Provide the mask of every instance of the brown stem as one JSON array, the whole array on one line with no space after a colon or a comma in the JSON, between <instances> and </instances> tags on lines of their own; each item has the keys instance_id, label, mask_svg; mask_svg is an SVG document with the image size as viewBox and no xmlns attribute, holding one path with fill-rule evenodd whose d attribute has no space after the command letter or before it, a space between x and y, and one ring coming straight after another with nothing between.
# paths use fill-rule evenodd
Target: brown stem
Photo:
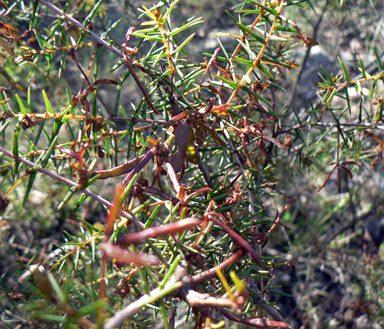
<instances>
[{"instance_id":1,"label":"brown stem","mask_svg":"<svg viewBox=\"0 0 384 329\"><path fill-rule=\"evenodd\" d=\"M196 285L200 284L209 279L217 275L217 273L215 267L195 275L191 278L191 283L192 285ZM241 249L239 249L232 255L216 266L218 269L223 270L227 268L233 264L244 255L244 251Z\"/></svg>"},{"instance_id":2,"label":"brown stem","mask_svg":"<svg viewBox=\"0 0 384 329\"><path fill-rule=\"evenodd\" d=\"M151 228L138 232L126 235L124 238L120 239L117 243L119 245L126 246L130 244L136 244L146 240L150 238L154 238L163 235L171 235L176 233L182 231L192 228L202 223L202 221L197 218L191 217L175 222L176 223L167 224L156 227Z\"/></svg>"},{"instance_id":3,"label":"brown stem","mask_svg":"<svg viewBox=\"0 0 384 329\"><path fill-rule=\"evenodd\" d=\"M254 249L248 241L244 239L241 235L233 230L225 224L219 220L211 216L210 217L209 219L219 226L239 245L245 250L246 250L262 269L266 269L261 259L259 252Z\"/></svg>"}]
</instances>

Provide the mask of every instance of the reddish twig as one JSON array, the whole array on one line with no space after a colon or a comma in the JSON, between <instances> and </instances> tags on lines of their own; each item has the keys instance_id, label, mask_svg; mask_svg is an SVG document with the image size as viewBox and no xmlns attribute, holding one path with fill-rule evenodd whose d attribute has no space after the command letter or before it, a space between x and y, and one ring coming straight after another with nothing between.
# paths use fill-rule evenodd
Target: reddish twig
<instances>
[{"instance_id":1,"label":"reddish twig","mask_svg":"<svg viewBox=\"0 0 384 329\"><path fill-rule=\"evenodd\" d=\"M268 230L267 234L271 233L277 226L280 222L282 217L283 217L285 213L289 208L291 204L293 201L292 197L287 203L284 208L282 212L275 221L271 228Z\"/></svg>"},{"instance_id":2,"label":"reddish twig","mask_svg":"<svg viewBox=\"0 0 384 329\"><path fill-rule=\"evenodd\" d=\"M197 274L191 277L191 284L194 285L198 285L211 278L217 276L217 272L215 268L211 268L211 269L205 271ZM219 264L215 266L221 270L223 270L227 268L233 264L244 255L244 251L241 249L239 249L232 255Z\"/></svg>"},{"instance_id":3,"label":"reddish twig","mask_svg":"<svg viewBox=\"0 0 384 329\"><path fill-rule=\"evenodd\" d=\"M184 219L177 222L147 229L140 232L129 234L124 237L117 242L118 245L126 246L130 244L136 244L141 242L150 238L155 238L162 235L171 235L176 233L182 231L189 229L201 224L201 220L193 217L188 218Z\"/></svg>"},{"instance_id":4,"label":"reddish twig","mask_svg":"<svg viewBox=\"0 0 384 329\"><path fill-rule=\"evenodd\" d=\"M292 328L290 325L284 322L266 319L264 318L252 318L248 319L244 318L241 318L231 312L228 311L224 309L220 309L220 312L226 317L230 320L235 322L242 323L242 324L256 328Z\"/></svg>"},{"instance_id":5,"label":"reddish twig","mask_svg":"<svg viewBox=\"0 0 384 329\"><path fill-rule=\"evenodd\" d=\"M230 228L228 226L217 219L211 216L210 217L209 219L213 221L216 225L220 226L223 230L224 231L229 234L231 238L245 250L246 250L262 269L266 269L258 253L251 245L248 241L244 239L241 235Z\"/></svg>"}]
</instances>

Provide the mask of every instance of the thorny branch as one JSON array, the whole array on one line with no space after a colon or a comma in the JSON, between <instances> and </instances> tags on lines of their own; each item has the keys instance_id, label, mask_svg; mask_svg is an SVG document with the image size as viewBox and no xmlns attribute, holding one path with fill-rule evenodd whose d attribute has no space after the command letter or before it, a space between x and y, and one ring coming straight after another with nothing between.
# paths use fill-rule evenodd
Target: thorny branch
<instances>
[{"instance_id":1,"label":"thorny branch","mask_svg":"<svg viewBox=\"0 0 384 329\"><path fill-rule=\"evenodd\" d=\"M42 167L35 163L21 157L16 157L10 152L0 147L0 152L11 158L15 160L23 163L34 170L39 171L46 175L71 187L78 188L78 184L51 171L47 169ZM112 206L111 202L105 199L99 195L87 189L80 189L79 192L83 193L97 201L101 204L105 205L107 208ZM122 209L119 210L120 215L128 219L134 223L139 229L144 229L145 227L135 216L128 212Z\"/></svg>"},{"instance_id":2,"label":"thorny branch","mask_svg":"<svg viewBox=\"0 0 384 329\"><path fill-rule=\"evenodd\" d=\"M178 266L173 274L163 288L155 288L148 294L144 295L118 312L112 317L105 322L103 329L110 329L118 327L123 322L139 312L147 305L154 302L167 295L171 295L183 299L192 307L211 307L220 308L224 316L231 320L236 317L235 321L244 323L259 328L264 328L265 326L283 328L291 328L287 323L283 322L282 317L277 310L272 309L265 304L261 306L268 309L267 312L273 313L274 317L280 320L276 321L265 319L242 319L229 312L225 311L223 307L231 307L237 309L245 300L239 299L240 305L228 298L219 298L197 292L193 288L203 282L216 275L215 268L203 272L191 277L187 273L186 263ZM218 265L216 267L222 270L229 267L238 259L244 255L243 250L239 250Z\"/></svg>"},{"instance_id":3,"label":"thorny branch","mask_svg":"<svg viewBox=\"0 0 384 329\"><path fill-rule=\"evenodd\" d=\"M294 130L305 129L309 129L313 127L317 127L321 128L324 127L329 128L333 127L344 128L352 128L373 129L377 129L384 130L384 125L380 124L369 123L347 122L342 123L322 122L313 122L315 123L311 123L301 124L295 125L288 128L283 128L279 130L275 133L276 135L281 134L283 134Z\"/></svg>"},{"instance_id":4,"label":"thorny branch","mask_svg":"<svg viewBox=\"0 0 384 329\"><path fill-rule=\"evenodd\" d=\"M116 48L112 46L102 39L96 34L92 31L91 31L77 20L71 16L65 13L60 9L51 3L45 0L39 0L39 2L43 4L76 26L84 30L85 31L100 44L120 57L124 59L126 64L129 69L131 74L142 93L146 101L151 108L155 113L159 113L151 101L145 89L134 70L132 62L128 56Z\"/></svg>"}]
</instances>

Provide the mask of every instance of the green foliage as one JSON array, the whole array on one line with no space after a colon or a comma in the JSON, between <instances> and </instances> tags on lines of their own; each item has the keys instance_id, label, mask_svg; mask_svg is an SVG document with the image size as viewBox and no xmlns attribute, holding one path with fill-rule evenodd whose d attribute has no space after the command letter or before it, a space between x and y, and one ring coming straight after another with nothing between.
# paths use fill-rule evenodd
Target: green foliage
<instances>
[{"instance_id":1,"label":"green foliage","mask_svg":"<svg viewBox=\"0 0 384 329\"><path fill-rule=\"evenodd\" d=\"M382 243L375 252L366 253L367 261L359 259L356 244L369 231L363 222L369 216L382 215L383 209L374 203L382 184L367 185L365 180L380 170L384 140L379 133L383 129L382 62L380 51L372 39L373 66L360 59L351 65L339 56L337 74L321 66L316 98L307 103L295 101L305 60L300 67L293 57L296 45L302 45L307 53L317 42L301 28L296 13L301 11L318 17L309 1L238 1L225 12L234 29L214 33L221 48L205 53L206 58L197 57L194 44L205 21L201 16L184 17L185 11L196 6L192 1L161 1L156 4L140 4L137 26L129 28L113 7L101 1L69 1L55 3L40 1L3 2L1 28L0 165L2 191L0 195L1 225L1 291L4 296L2 321L9 327L26 326L73 328L149 328L159 323L164 328L182 327L215 328L226 325L231 327L286 328L297 325L300 317L290 317L279 299L294 293L294 282L280 285L285 275L295 276L304 299L297 302L296 307L310 327L351 324L351 318L317 320L313 313L320 297L308 284L312 267L318 271L325 266L333 273L347 271L346 278L355 285L356 302L350 308L354 315L367 314L371 325L376 324L383 312L382 271L375 272L374 267L383 263ZM335 17L354 7L341 1L324 1L324 10L332 8ZM348 265L356 263L357 273L347 272ZM348 257L338 264L338 256Z\"/></svg>"}]
</instances>

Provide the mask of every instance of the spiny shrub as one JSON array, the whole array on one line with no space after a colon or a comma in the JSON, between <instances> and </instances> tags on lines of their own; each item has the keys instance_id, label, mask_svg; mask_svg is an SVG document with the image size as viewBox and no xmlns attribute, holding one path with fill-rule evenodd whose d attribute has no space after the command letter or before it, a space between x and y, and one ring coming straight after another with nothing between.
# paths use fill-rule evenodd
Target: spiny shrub
<instances>
[{"instance_id":1,"label":"spiny shrub","mask_svg":"<svg viewBox=\"0 0 384 329\"><path fill-rule=\"evenodd\" d=\"M228 323L259 328L291 326L271 299L271 295L282 293L273 283L278 268L294 266L295 259L286 257L279 230L287 236L290 226L282 217L298 196L280 182L310 170L318 171L331 163L328 177L323 172L317 187L320 191L336 177L337 190L341 191L345 182L368 160L374 168L381 160L383 142L373 131L382 120L383 100L374 93L384 74L378 57L379 74L368 75L361 60L361 76L355 79L350 76L346 65L340 60L340 74L334 76L323 69L318 91L319 101L300 111L290 101L289 77L299 69L292 56L296 43L311 48L317 42L303 33L293 17L284 16L287 9L311 10L308 1L288 0L240 1L226 13L234 28L215 34L219 47L197 58L191 57L197 32L205 22L203 17L181 18L182 1L162 0L156 4L140 5L138 22L133 26L122 17L115 21L116 8L104 1L7 1L1 3L2 83L0 101L2 112L0 117L2 190L0 207L8 243L21 251L17 258L2 261L13 269L1 278L8 295L6 307L11 310L3 320L10 326L81 328L148 328L153 327L172 328L191 327L193 322L197 328L218 328ZM367 98L374 106L366 111L362 102L357 112L352 110L349 91L371 81L371 91ZM364 156L372 144L377 146L377 155ZM341 98L346 105L335 108L333 101ZM268 245L281 247L277 252Z\"/></svg>"}]
</instances>

